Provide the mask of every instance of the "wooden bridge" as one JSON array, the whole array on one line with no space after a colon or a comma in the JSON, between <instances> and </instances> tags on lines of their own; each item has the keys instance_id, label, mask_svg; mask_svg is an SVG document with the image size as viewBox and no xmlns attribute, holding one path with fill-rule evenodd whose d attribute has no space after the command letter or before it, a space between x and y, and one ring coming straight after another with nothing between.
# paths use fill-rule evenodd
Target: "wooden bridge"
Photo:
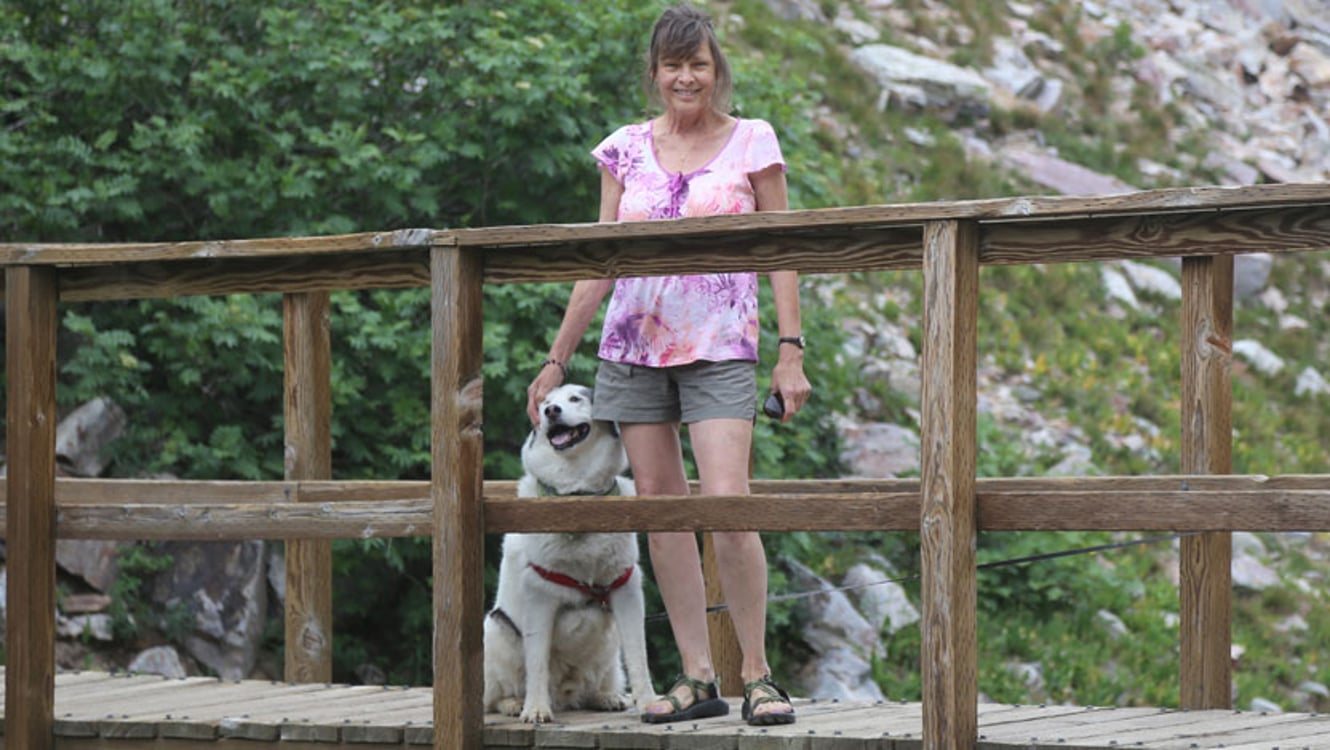
<instances>
[{"instance_id":1,"label":"wooden bridge","mask_svg":"<svg viewBox=\"0 0 1330 750\"><path fill-rule=\"evenodd\" d=\"M288 749L375 744L349 726L401 723L389 746L424 744L442 750L494 747L788 748L1161 747L1330 747L1330 728L1319 716L1234 713L1230 709L1230 531L1330 530L1330 476L1231 476L1232 256L1252 252L1306 252L1330 249L1330 184L1160 190L1105 197L1037 197L780 212L625 224L550 225L449 231L411 230L332 237L127 245L0 245L5 272L8 471L4 533L8 558L4 747L13 750L144 748L258 747L232 733L246 723L238 708L280 707L278 700L213 681L162 693L162 679L55 674L55 539L287 539L286 679L272 690L313 698L331 677L331 541L337 537L432 535L434 559L434 687L342 701L344 724L297 738L298 712L251 722L269 727L260 739ZM514 501L510 485L482 482L482 285L673 273L778 269L814 274L884 269L919 270L924 276L920 480L914 481L758 482L753 496L710 500L668 497L579 500ZM733 721L647 730L631 721L599 715L537 730L496 721L482 712L483 534L514 531L645 531L682 529L919 531L922 539L921 703L903 706L805 706L798 725L761 732ZM979 267L986 265L1182 257L1182 476L976 480L976 372ZM264 483L57 479L54 446L57 303L244 292L284 294L286 479ZM1181 540L1180 710L981 706L977 701L975 538L980 530L1169 530L1205 532ZM428 482L331 482L329 291L422 286L432 292L432 479ZM97 680L130 679L159 693L161 714L109 707ZM213 706L198 722L183 717L196 704ZM376 690L342 686L348 697Z\"/></svg>"},{"instance_id":2,"label":"wooden bridge","mask_svg":"<svg viewBox=\"0 0 1330 750\"><path fill-rule=\"evenodd\" d=\"M85 672L57 674L54 731L57 748L111 750L207 750L271 744L273 750L350 749L387 750L434 745L433 690L425 688L235 681L206 677L177 678ZM918 750L923 747L921 703L795 700L799 715L797 725L759 729L746 727L736 720L739 708L734 700L730 717L668 725L643 725L634 710L620 713L573 712L560 715L556 723L536 727L499 715L486 715L482 744L486 750L624 748L651 750ZM1244 748L1251 750L1330 747L1330 716L1245 711L995 704L979 703L976 747L988 750L1092 748L1115 749Z\"/></svg>"}]
</instances>

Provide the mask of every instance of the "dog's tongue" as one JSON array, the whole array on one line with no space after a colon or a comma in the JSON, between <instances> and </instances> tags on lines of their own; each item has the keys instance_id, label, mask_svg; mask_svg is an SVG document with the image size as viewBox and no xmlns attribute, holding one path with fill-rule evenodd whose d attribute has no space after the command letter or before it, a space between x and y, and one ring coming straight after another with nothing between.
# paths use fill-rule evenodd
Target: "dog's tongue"
<instances>
[{"instance_id":1,"label":"dog's tongue","mask_svg":"<svg viewBox=\"0 0 1330 750\"><path fill-rule=\"evenodd\" d=\"M551 444L557 447L567 444L572 441L574 434L572 430L560 430L550 433L549 438Z\"/></svg>"}]
</instances>

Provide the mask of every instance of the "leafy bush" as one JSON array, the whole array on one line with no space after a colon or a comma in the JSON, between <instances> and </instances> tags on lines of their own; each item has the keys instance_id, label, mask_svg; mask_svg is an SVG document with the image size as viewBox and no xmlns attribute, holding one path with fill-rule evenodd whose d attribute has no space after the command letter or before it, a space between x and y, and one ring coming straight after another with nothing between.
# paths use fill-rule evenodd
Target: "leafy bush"
<instances>
[{"instance_id":1,"label":"leafy bush","mask_svg":"<svg viewBox=\"0 0 1330 750\"><path fill-rule=\"evenodd\" d=\"M6 96L0 139L0 235L34 241L150 241L320 234L410 227L582 221L594 218L598 185L588 149L615 126L644 115L637 80L650 23L664 4L530 0L502 6L331 0L312 13L306 4L217 2L190 5L142 1L0 7L0 65ZM110 396L132 416L125 436L112 447L114 475L256 480L282 477L282 314L278 295L230 296L63 305L59 400L65 409L97 396ZM429 476L429 301L427 289L332 294L334 477L423 479ZM428 643L430 554L427 539L338 543L338 673L343 679L366 658L385 665L392 679L422 680L420 643ZM485 291L486 476L514 479L526 426L525 389L554 333L569 285L492 286ZM817 134L803 116L805 81L736 59L742 112L775 123L791 166L791 196L804 206L842 203L840 163L822 155ZM839 357L812 356L807 366L820 395L801 420L801 436L762 423L758 470L764 476L832 476L838 454L832 418L851 365ZM807 304L804 328L820 353L839 352L841 337L835 311ZM596 326L571 364L576 379L592 379ZM764 284L763 315L775 320ZM769 340L763 359L775 361Z\"/></svg>"}]
</instances>

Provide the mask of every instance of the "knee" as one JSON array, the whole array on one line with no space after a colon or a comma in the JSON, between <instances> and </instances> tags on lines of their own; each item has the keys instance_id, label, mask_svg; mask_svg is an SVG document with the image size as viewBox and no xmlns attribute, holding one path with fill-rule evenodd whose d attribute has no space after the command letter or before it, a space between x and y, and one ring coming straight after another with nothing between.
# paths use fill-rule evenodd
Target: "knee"
<instances>
[{"instance_id":1,"label":"knee","mask_svg":"<svg viewBox=\"0 0 1330 750\"><path fill-rule=\"evenodd\" d=\"M695 535L691 532L651 532L647 534L649 550L654 560L657 555L666 555L672 558L687 554L698 555L697 540Z\"/></svg>"},{"instance_id":2,"label":"knee","mask_svg":"<svg viewBox=\"0 0 1330 750\"><path fill-rule=\"evenodd\" d=\"M754 555L765 557L763 544L759 533L750 531L740 531L738 532L714 532L713 536L717 558L725 559L746 559Z\"/></svg>"}]
</instances>

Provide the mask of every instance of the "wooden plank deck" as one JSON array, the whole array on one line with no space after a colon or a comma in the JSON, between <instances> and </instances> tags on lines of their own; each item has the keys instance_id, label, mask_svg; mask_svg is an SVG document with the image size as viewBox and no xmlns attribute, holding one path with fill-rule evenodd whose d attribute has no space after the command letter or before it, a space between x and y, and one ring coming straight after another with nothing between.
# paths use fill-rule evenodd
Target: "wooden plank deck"
<instances>
[{"instance_id":1,"label":"wooden plank deck","mask_svg":"<svg viewBox=\"0 0 1330 750\"><path fill-rule=\"evenodd\" d=\"M55 694L57 750L209 750L213 748L261 750L267 744L278 750L330 750L341 747L363 750L432 746L432 690L420 688L307 684L110 674L99 672L58 673ZM789 727L753 728L741 723L737 701L728 717L668 725L646 725L631 711L620 713L571 712L560 715L557 723L534 728L498 714L485 716L484 740L486 749L598 750L917 750L921 747L922 705L908 702L864 703L799 700L799 722ZM980 704L977 750L1124 750L1189 750L1212 747L1233 750L1289 750L1299 748L1330 750L1330 715L1212 710L1184 711L1154 708L1113 708ZM7 746L0 735L0 750L21 750Z\"/></svg>"}]
</instances>

